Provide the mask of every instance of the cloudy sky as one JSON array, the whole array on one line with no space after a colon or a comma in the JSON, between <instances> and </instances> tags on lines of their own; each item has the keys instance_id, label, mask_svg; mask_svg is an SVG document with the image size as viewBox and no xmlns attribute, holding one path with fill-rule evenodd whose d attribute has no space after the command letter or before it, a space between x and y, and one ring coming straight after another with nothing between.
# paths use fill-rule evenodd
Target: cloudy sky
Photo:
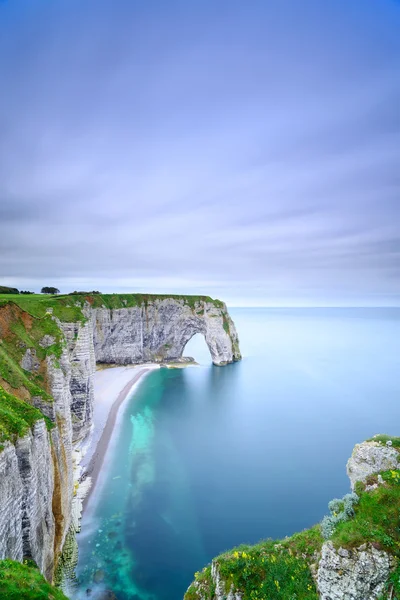
<instances>
[{"instance_id":1,"label":"cloudy sky","mask_svg":"<svg viewBox=\"0 0 400 600\"><path fill-rule=\"evenodd\" d=\"M54 284L63 291L80 290L204 293L226 300L229 304L279 305L294 304L400 305L400 2L392 0L0 0L0 283L36 290Z\"/></svg>"}]
</instances>

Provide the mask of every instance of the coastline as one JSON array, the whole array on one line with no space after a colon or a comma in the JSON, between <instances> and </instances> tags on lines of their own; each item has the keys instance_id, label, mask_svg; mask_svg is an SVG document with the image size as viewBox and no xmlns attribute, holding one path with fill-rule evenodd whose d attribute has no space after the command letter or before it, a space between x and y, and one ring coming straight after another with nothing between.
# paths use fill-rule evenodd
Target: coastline
<instances>
[{"instance_id":1,"label":"coastline","mask_svg":"<svg viewBox=\"0 0 400 600\"><path fill-rule=\"evenodd\" d=\"M159 368L160 365L150 364L143 366L111 367L107 369L97 371L95 375L95 408L98 400L98 414L94 416L94 428L87 449L80 464L82 472L79 482L86 490L82 502L82 514L85 510L98 483L99 477L118 419L118 414L125 401L129 396L134 386L138 384L143 378L147 374L152 370ZM85 482L91 482L88 487ZM135 373L131 378L131 371Z\"/></svg>"}]
</instances>

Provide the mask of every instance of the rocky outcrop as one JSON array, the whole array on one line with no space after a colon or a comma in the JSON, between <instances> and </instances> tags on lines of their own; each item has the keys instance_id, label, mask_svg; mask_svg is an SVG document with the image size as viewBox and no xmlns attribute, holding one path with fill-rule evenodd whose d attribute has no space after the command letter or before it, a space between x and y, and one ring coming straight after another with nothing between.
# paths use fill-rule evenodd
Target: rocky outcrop
<instances>
[{"instance_id":1,"label":"rocky outcrop","mask_svg":"<svg viewBox=\"0 0 400 600\"><path fill-rule=\"evenodd\" d=\"M393 559L389 554L370 545L365 544L356 549L348 550L343 548L335 549L332 542L328 541L323 545L318 569L317 580L318 590L321 600L345 600L349 599L360 600L376 600L382 596L389 578L390 572L394 565Z\"/></svg>"},{"instance_id":2,"label":"rocky outcrop","mask_svg":"<svg viewBox=\"0 0 400 600\"><path fill-rule=\"evenodd\" d=\"M154 300L135 307L113 309L101 308L93 309L92 317L95 354L98 362L122 364L145 362L158 362L180 358L188 341L197 333L203 334L215 365L225 365L241 358L236 330L224 303L217 304L210 302L200 302L192 307L183 300L167 299Z\"/></svg>"},{"instance_id":3,"label":"rocky outcrop","mask_svg":"<svg viewBox=\"0 0 400 600\"><path fill-rule=\"evenodd\" d=\"M369 476L391 469L398 469L400 454L395 448L390 445L382 445L381 443L373 441L366 441L356 445L350 458L347 464L347 473L350 479L352 490L358 481L365 482Z\"/></svg>"},{"instance_id":4,"label":"rocky outcrop","mask_svg":"<svg viewBox=\"0 0 400 600\"><path fill-rule=\"evenodd\" d=\"M76 319L68 321L64 317L65 312L57 312L56 300L51 300L46 312L46 329L37 341L36 337L40 327L40 321L11 302L0 308L0 337L11 336L12 323L24 324L28 333L14 342L21 350L18 366L23 372L36 378L34 386L22 377L23 388L17 391L20 398L28 400L56 425L48 432L43 419L36 423L29 434L0 446L0 558L10 558L20 561L25 557L33 559L49 580L53 578L55 564L65 541L71 522L74 487L73 476L73 447L86 437L91 430L93 407L93 378L96 362L118 364L167 361L180 358L188 341L198 332L204 335L214 364L223 365L241 359L239 344L235 327L223 303L205 298L194 301L192 297L123 297L113 296L112 300L119 305L115 308L107 307L106 297L96 297L96 306L90 297L68 299L68 305ZM45 381L43 394L36 384L39 376ZM13 385L0 378L0 382L11 393ZM49 332L49 322L56 331ZM56 353L50 350L58 344Z\"/></svg>"}]
</instances>

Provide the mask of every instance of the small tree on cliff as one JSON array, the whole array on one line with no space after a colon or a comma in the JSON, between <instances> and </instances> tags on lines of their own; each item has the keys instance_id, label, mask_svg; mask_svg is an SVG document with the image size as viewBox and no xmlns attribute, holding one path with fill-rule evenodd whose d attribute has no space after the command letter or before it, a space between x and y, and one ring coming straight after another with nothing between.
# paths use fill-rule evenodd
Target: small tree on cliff
<instances>
[{"instance_id":1,"label":"small tree on cliff","mask_svg":"<svg viewBox=\"0 0 400 600\"><path fill-rule=\"evenodd\" d=\"M46 294L52 294L52 295L61 293L60 292L59 289L58 289L54 287L44 287L41 289L41 293Z\"/></svg>"}]
</instances>

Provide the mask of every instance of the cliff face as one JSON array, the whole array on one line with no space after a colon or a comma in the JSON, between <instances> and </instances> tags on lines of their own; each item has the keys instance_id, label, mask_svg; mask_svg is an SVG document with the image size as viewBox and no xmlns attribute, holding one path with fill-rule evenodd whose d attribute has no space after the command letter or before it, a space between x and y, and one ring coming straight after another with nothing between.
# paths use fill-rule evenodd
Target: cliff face
<instances>
[{"instance_id":1,"label":"cliff face","mask_svg":"<svg viewBox=\"0 0 400 600\"><path fill-rule=\"evenodd\" d=\"M204 334L214 365L223 365L241 359L240 355L237 332L224 303L201 302L192 307L183 300L167 299L156 300L136 307L115 309L99 308L92 309L93 333L95 353L98 362L123 364L145 362L157 362L180 358L188 341L197 333Z\"/></svg>"},{"instance_id":2,"label":"cliff face","mask_svg":"<svg viewBox=\"0 0 400 600\"><path fill-rule=\"evenodd\" d=\"M49 436L44 421L40 419L27 435L17 439L15 444L7 442L0 456L0 556L20 561L26 556L31 557L46 576L51 577L54 563L53 544L55 532L55 522L52 510L52 499L54 487L54 478Z\"/></svg>"},{"instance_id":3,"label":"cliff face","mask_svg":"<svg viewBox=\"0 0 400 600\"><path fill-rule=\"evenodd\" d=\"M356 446L347 466L352 488L356 490L354 510L344 500L334 500L329 504L337 521L327 540L323 527L319 525L279 541L267 540L254 546L245 546L229 551L214 559L211 564L195 575L195 579L185 595L185 600L249 600L272 597L277 599L298 598L305 600L386 600L399 597L400 587L400 534L398 526L398 517L400 506L400 438L376 437ZM347 514L338 519L338 511L347 510Z\"/></svg>"},{"instance_id":4,"label":"cliff face","mask_svg":"<svg viewBox=\"0 0 400 600\"><path fill-rule=\"evenodd\" d=\"M204 334L214 364L221 365L241 359L236 330L224 304L207 297L172 297L120 295L90 297L80 295L56 298L32 297L0 299L0 386L5 390L3 398L16 405L11 421L0 396L0 559L8 558L20 561L24 558L32 558L50 581L53 577L55 564L62 548L71 522L71 509L74 489L72 453L74 445L84 439L90 431L93 408L93 378L96 362L119 364L166 361L180 358L189 339L196 333ZM29 404L37 409L29 423L20 428L19 413Z\"/></svg>"}]
</instances>

